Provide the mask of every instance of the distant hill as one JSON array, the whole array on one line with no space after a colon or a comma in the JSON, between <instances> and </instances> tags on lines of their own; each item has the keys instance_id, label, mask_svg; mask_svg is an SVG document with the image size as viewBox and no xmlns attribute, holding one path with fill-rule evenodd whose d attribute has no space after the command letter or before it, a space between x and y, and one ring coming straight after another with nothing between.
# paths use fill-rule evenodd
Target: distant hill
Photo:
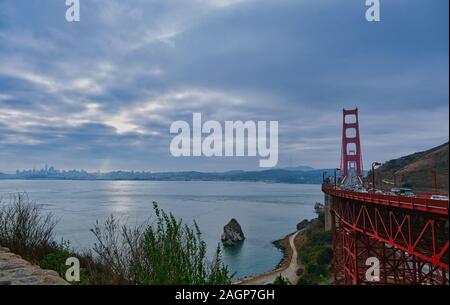
<instances>
[{"instance_id":1,"label":"distant hill","mask_svg":"<svg viewBox=\"0 0 450 305\"><path fill-rule=\"evenodd\" d=\"M394 175L395 174L397 186L411 187L415 190L433 192L433 186L432 171L436 170L437 176L437 181L438 191L448 193L449 183L449 143L447 143L423 152L419 152L396 159L388 161L376 170L376 175L378 183L383 180L383 188L393 187Z\"/></svg>"},{"instance_id":2,"label":"distant hill","mask_svg":"<svg viewBox=\"0 0 450 305\"><path fill-rule=\"evenodd\" d=\"M282 169L294 171L310 171L315 170L314 168L309 166L299 165L300 166L290 167L282 168Z\"/></svg>"}]
</instances>

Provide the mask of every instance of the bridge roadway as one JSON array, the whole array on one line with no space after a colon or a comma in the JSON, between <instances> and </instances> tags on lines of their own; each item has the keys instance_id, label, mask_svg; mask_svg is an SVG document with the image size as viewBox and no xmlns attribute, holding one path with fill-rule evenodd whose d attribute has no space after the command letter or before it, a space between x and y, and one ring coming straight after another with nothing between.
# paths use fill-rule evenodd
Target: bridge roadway
<instances>
[{"instance_id":1,"label":"bridge roadway","mask_svg":"<svg viewBox=\"0 0 450 305\"><path fill-rule=\"evenodd\" d=\"M358 192L345 190L323 185L323 192L333 196L359 201L388 206L414 210L424 212L439 214L448 216L449 208L449 201L430 199L431 194L427 193L417 193L416 196L399 196L383 194Z\"/></svg>"}]
</instances>

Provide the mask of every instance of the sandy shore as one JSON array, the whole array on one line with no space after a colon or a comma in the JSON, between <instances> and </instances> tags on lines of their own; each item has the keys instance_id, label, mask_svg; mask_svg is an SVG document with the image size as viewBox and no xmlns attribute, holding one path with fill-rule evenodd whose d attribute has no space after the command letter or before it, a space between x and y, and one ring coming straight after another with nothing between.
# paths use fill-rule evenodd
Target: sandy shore
<instances>
[{"instance_id":1,"label":"sandy shore","mask_svg":"<svg viewBox=\"0 0 450 305\"><path fill-rule=\"evenodd\" d=\"M306 230L297 231L288 235L282 239L274 242L275 246L282 250L284 254L282 261L277 266L274 270L264 273L251 276L238 280L233 284L240 285L264 285L272 283L280 275L289 280L292 284L296 284L298 280L297 270L302 267L299 263L297 250L304 244Z\"/></svg>"}]
</instances>

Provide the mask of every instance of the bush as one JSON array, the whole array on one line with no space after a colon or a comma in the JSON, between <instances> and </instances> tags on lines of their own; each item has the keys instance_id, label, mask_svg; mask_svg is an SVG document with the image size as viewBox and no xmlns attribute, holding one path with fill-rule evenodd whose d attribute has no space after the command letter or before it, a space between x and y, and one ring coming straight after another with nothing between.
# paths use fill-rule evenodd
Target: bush
<instances>
[{"instance_id":1,"label":"bush","mask_svg":"<svg viewBox=\"0 0 450 305\"><path fill-rule=\"evenodd\" d=\"M317 257L317 263L322 266L324 266L328 264L332 261L333 253L332 249L327 247L326 248L322 248Z\"/></svg>"},{"instance_id":2,"label":"bush","mask_svg":"<svg viewBox=\"0 0 450 305\"><path fill-rule=\"evenodd\" d=\"M45 269L51 269L57 271L63 278L68 267L65 263L68 257L76 257L80 259L81 271L81 284L231 284L232 275L222 261L220 247L217 247L216 254L210 263L206 258L206 245L195 222L193 227L185 226L171 214L167 214L154 203L156 218L156 225L144 225L132 228L120 225L112 215L102 227L97 223L92 230L97 239L93 250L88 250L80 254L70 249L70 245L66 242L58 243L54 241L54 229L57 222L52 213L44 213L35 202L31 202L25 194L20 193L12 198L11 204L0 207L0 244Z\"/></svg>"},{"instance_id":3,"label":"bush","mask_svg":"<svg viewBox=\"0 0 450 305\"><path fill-rule=\"evenodd\" d=\"M35 203L30 201L27 195L22 192L12 197L11 204L0 206L0 244L14 252L34 262L38 261L57 248L57 244L54 241L54 228L57 223L52 213L43 213L40 207Z\"/></svg>"},{"instance_id":4,"label":"bush","mask_svg":"<svg viewBox=\"0 0 450 305\"><path fill-rule=\"evenodd\" d=\"M331 247L332 237L331 232L327 232L322 230L312 230L307 232L307 241L299 251L300 259L305 268L305 273L299 278L298 284L303 285L314 285L324 282L331 272L331 265L333 253Z\"/></svg>"},{"instance_id":5,"label":"bush","mask_svg":"<svg viewBox=\"0 0 450 305\"><path fill-rule=\"evenodd\" d=\"M63 243L51 253L41 260L38 264L41 268L46 269L57 271L60 275L64 275L68 267L65 265L67 258L75 256L69 249L69 243Z\"/></svg>"},{"instance_id":6,"label":"bush","mask_svg":"<svg viewBox=\"0 0 450 305\"><path fill-rule=\"evenodd\" d=\"M280 274L275 280L273 284L276 285L291 285L293 284L289 281L290 280L284 277Z\"/></svg>"},{"instance_id":7,"label":"bush","mask_svg":"<svg viewBox=\"0 0 450 305\"><path fill-rule=\"evenodd\" d=\"M112 215L101 228L98 224L91 230L98 240L93 249L102 265L110 266L113 271L131 283L136 284L231 284L231 279L228 269L222 262L219 245L214 258L211 263L206 260L206 245L201 236L200 230L195 222L193 227L184 225L171 214L167 214L158 208L158 204L154 203L154 209L156 216L156 224L131 228L126 226L121 226Z\"/></svg>"},{"instance_id":8,"label":"bush","mask_svg":"<svg viewBox=\"0 0 450 305\"><path fill-rule=\"evenodd\" d=\"M306 275L301 276L297 283L299 285L315 285L317 284L317 280L316 277L312 276L313 275L306 273L308 274L304 274Z\"/></svg>"}]
</instances>

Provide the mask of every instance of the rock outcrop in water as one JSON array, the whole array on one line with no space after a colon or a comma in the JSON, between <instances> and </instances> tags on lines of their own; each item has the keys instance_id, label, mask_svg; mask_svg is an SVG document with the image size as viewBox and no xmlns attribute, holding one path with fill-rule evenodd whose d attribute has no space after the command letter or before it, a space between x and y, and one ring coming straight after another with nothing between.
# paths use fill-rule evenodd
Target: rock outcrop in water
<instances>
[{"instance_id":1,"label":"rock outcrop in water","mask_svg":"<svg viewBox=\"0 0 450 305\"><path fill-rule=\"evenodd\" d=\"M224 231L221 237L222 242L224 246L232 246L239 242L243 241L245 238L244 234L240 225L233 217L224 227Z\"/></svg>"}]
</instances>

